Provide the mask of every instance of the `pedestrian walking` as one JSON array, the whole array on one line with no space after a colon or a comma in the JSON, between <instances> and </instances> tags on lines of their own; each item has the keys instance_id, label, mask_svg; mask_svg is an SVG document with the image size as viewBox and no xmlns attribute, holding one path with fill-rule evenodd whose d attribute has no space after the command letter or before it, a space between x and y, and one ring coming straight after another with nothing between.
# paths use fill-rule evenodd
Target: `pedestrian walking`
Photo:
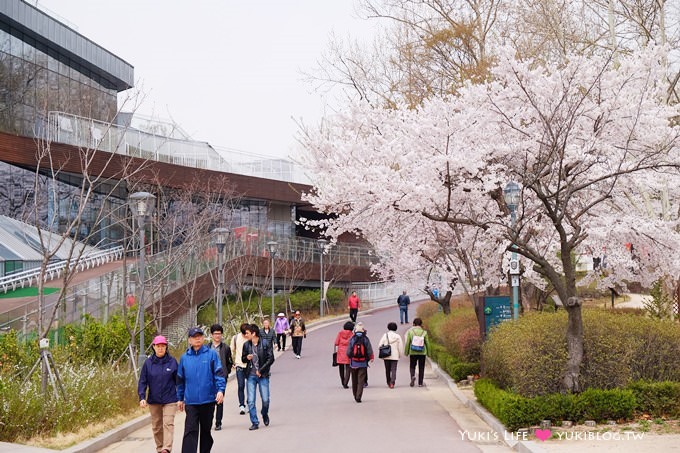
<instances>
[{"instance_id":1,"label":"pedestrian walking","mask_svg":"<svg viewBox=\"0 0 680 453\"><path fill-rule=\"evenodd\" d=\"M152 430L157 452L168 453L172 451L174 432L174 420L178 404L176 382L178 366L177 361L167 351L168 343L165 337L160 335L155 337L152 343L154 354L147 358L142 367L138 384L138 393L140 401L140 407L144 408L148 407L151 417Z\"/></svg>"},{"instance_id":2,"label":"pedestrian walking","mask_svg":"<svg viewBox=\"0 0 680 453\"><path fill-rule=\"evenodd\" d=\"M402 294L398 297L397 302L399 307L400 319L401 324L408 323L408 307L410 303L410 299L408 295L407 296L407 291L404 290Z\"/></svg>"},{"instance_id":3,"label":"pedestrian walking","mask_svg":"<svg viewBox=\"0 0 680 453\"><path fill-rule=\"evenodd\" d=\"M360 322L354 326L354 333L349 342L346 353L350 359L350 363L353 395L356 402L361 403L369 365L374 359L373 352L370 341L365 334L364 325Z\"/></svg>"},{"instance_id":4,"label":"pedestrian walking","mask_svg":"<svg viewBox=\"0 0 680 453\"><path fill-rule=\"evenodd\" d=\"M386 377L386 382L389 388L394 389L396 382L397 367L400 356L403 349L403 342L401 336L396 332L397 328L397 324L394 321L387 324L388 331L381 337L379 344L379 351L384 346L390 346L390 353L388 356L382 357L384 361Z\"/></svg>"},{"instance_id":5,"label":"pedestrian walking","mask_svg":"<svg viewBox=\"0 0 680 453\"><path fill-rule=\"evenodd\" d=\"M260 331L257 325L252 324L249 328L249 340L244 344L242 361L246 363L248 407L251 424L249 430L255 430L259 429L259 420L257 415L256 400L258 386L262 404L261 414L263 422L266 427L270 424L269 410L270 400L270 389L269 385L270 373L270 368L274 361L273 344L264 342L260 337Z\"/></svg>"},{"instance_id":6,"label":"pedestrian walking","mask_svg":"<svg viewBox=\"0 0 680 453\"><path fill-rule=\"evenodd\" d=\"M225 380L227 379L232 368L233 362L231 350L229 346L223 343L223 327L219 324L213 324L211 327L211 349L215 350L221 362ZM222 423L224 408L224 404L221 403L216 404L215 421L215 430L218 431L222 429Z\"/></svg>"},{"instance_id":7,"label":"pedestrian walking","mask_svg":"<svg viewBox=\"0 0 680 453\"><path fill-rule=\"evenodd\" d=\"M282 313L278 313L277 318L274 325L274 329L276 333L276 342L278 351L285 351L286 345L286 340L287 336L290 331L290 327L289 322L284 313L280 312Z\"/></svg>"},{"instance_id":8,"label":"pedestrian walking","mask_svg":"<svg viewBox=\"0 0 680 453\"><path fill-rule=\"evenodd\" d=\"M413 325L406 333L404 352L406 356L410 356L410 387L415 386L416 374L415 375L416 365L418 366L418 383L419 387L424 387L424 377L425 359L430 350L429 339L427 332L422 326L422 322L421 318L414 318Z\"/></svg>"},{"instance_id":9,"label":"pedestrian walking","mask_svg":"<svg viewBox=\"0 0 680 453\"><path fill-rule=\"evenodd\" d=\"M349 317L354 324L356 321L361 301L354 290L349 297L348 300Z\"/></svg>"},{"instance_id":10,"label":"pedestrian walking","mask_svg":"<svg viewBox=\"0 0 680 453\"><path fill-rule=\"evenodd\" d=\"M334 345L334 349L336 353L336 361L338 365L339 373L342 387L347 389L351 373L350 368L350 360L347 354L347 350L349 342L353 335L354 323L347 321L344 325L342 330L337 334Z\"/></svg>"},{"instance_id":11,"label":"pedestrian walking","mask_svg":"<svg viewBox=\"0 0 680 453\"><path fill-rule=\"evenodd\" d=\"M237 392L239 408L239 414L244 415L246 411L245 402L245 391L246 387L245 364L242 360L242 349L244 344L248 339L246 335L246 328L250 325L247 323L241 323L239 330L241 330L232 337L231 342L232 359L235 367L237 383Z\"/></svg>"},{"instance_id":12,"label":"pedestrian walking","mask_svg":"<svg viewBox=\"0 0 680 453\"><path fill-rule=\"evenodd\" d=\"M200 442L200 453L210 453L213 443L211 429L215 403L219 404L223 402L226 382L220 359L215 351L204 344L204 334L201 328L196 327L189 329L188 333L190 346L180 359L177 375L178 381L177 389L178 407L179 411L186 411L185 426L182 447L182 453L196 453Z\"/></svg>"},{"instance_id":13,"label":"pedestrian walking","mask_svg":"<svg viewBox=\"0 0 680 453\"><path fill-rule=\"evenodd\" d=\"M291 333L293 349L294 354L297 359L301 359L301 351L303 338L306 338L306 329L304 321L299 310L296 310L292 321L290 324Z\"/></svg>"},{"instance_id":14,"label":"pedestrian walking","mask_svg":"<svg viewBox=\"0 0 680 453\"><path fill-rule=\"evenodd\" d=\"M268 345L272 347L272 351L276 339L276 335L275 330L271 328L271 324L269 319L264 319L263 322L262 328L260 331L260 339Z\"/></svg>"}]
</instances>

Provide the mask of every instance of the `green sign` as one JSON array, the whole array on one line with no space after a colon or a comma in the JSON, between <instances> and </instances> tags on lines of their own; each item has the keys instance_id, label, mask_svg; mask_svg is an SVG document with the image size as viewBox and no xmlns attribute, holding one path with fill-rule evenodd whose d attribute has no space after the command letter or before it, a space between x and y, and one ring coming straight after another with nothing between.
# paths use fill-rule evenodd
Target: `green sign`
<instances>
[{"instance_id":1,"label":"green sign","mask_svg":"<svg viewBox=\"0 0 680 453\"><path fill-rule=\"evenodd\" d=\"M490 329L504 321L513 319L511 303L509 296L485 296L484 300L485 330L488 335Z\"/></svg>"}]
</instances>

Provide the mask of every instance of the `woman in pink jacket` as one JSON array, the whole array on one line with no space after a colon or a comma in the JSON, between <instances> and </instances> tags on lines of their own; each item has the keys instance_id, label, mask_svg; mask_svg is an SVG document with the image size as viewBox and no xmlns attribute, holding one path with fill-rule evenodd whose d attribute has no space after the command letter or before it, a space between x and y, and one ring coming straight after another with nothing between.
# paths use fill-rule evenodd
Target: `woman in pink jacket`
<instances>
[{"instance_id":1,"label":"woman in pink jacket","mask_svg":"<svg viewBox=\"0 0 680 453\"><path fill-rule=\"evenodd\" d=\"M349 321L344 324L343 329L338 333L334 343L335 347L335 351L337 354L337 360L341 382L344 389L349 388L348 385L350 377L350 360L346 353L349 342L353 335L354 323Z\"/></svg>"}]
</instances>

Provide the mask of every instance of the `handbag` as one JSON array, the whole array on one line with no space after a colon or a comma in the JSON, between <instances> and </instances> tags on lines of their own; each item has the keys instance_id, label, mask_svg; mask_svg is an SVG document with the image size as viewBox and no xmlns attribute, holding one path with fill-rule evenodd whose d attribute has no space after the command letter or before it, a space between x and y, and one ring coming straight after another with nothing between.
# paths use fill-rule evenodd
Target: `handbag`
<instances>
[{"instance_id":1,"label":"handbag","mask_svg":"<svg viewBox=\"0 0 680 453\"><path fill-rule=\"evenodd\" d=\"M333 367L337 367L338 366L337 359L337 352L333 352L332 357L332 365Z\"/></svg>"},{"instance_id":2,"label":"handbag","mask_svg":"<svg viewBox=\"0 0 680 453\"><path fill-rule=\"evenodd\" d=\"M388 342L388 344L379 346L379 358L385 358L390 357L392 353L391 348L391 346L389 342L389 336L387 332L386 334L386 338Z\"/></svg>"}]
</instances>

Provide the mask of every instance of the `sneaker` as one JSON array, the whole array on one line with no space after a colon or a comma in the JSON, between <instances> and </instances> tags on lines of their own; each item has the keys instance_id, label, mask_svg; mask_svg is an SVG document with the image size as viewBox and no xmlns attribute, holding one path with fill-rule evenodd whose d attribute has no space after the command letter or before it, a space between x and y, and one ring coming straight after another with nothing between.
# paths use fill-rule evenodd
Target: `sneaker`
<instances>
[{"instance_id":1,"label":"sneaker","mask_svg":"<svg viewBox=\"0 0 680 453\"><path fill-rule=\"evenodd\" d=\"M240 406L239 407L239 413L242 415L244 415L246 411L245 408L246 407L242 405Z\"/></svg>"},{"instance_id":2,"label":"sneaker","mask_svg":"<svg viewBox=\"0 0 680 453\"><path fill-rule=\"evenodd\" d=\"M297 358L295 359L299 359L302 357L299 355L294 356Z\"/></svg>"},{"instance_id":3,"label":"sneaker","mask_svg":"<svg viewBox=\"0 0 680 453\"><path fill-rule=\"evenodd\" d=\"M347 385L343 385L344 390L345 389L348 389L350 387Z\"/></svg>"},{"instance_id":4,"label":"sneaker","mask_svg":"<svg viewBox=\"0 0 680 453\"><path fill-rule=\"evenodd\" d=\"M249 428L250 431L259 429L259 426L256 424L252 424Z\"/></svg>"},{"instance_id":5,"label":"sneaker","mask_svg":"<svg viewBox=\"0 0 680 453\"><path fill-rule=\"evenodd\" d=\"M389 386L390 389L394 389L395 385L392 383L390 383Z\"/></svg>"},{"instance_id":6,"label":"sneaker","mask_svg":"<svg viewBox=\"0 0 680 453\"><path fill-rule=\"evenodd\" d=\"M415 383L415 377L411 377L410 386L410 387L414 387Z\"/></svg>"},{"instance_id":7,"label":"sneaker","mask_svg":"<svg viewBox=\"0 0 680 453\"><path fill-rule=\"evenodd\" d=\"M214 431L220 431L222 428L221 424L217 424L219 425L216 425L214 429L216 430Z\"/></svg>"},{"instance_id":8,"label":"sneaker","mask_svg":"<svg viewBox=\"0 0 680 453\"><path fill-rule=\"evenodd\" d=\"M265 426L269 426L270 420L268 414L267 416L263 416L263 422Z\"/></svg>"},{"instance_id":9,"label":"sneaker","mask_svg":"<svg viewBox=\"0 0 680 453\"><path fill-rule=\"evenodd\" d=\"M368 387L368 383L366 381L363 385L364 388Z\"/></svg>"},{"instance_id":10,"label":"sneaker","mask_svg":"<svg viewBox=\"0 0 680 453\"><path fill-rule=\"evenodd\" d=\"M423 383L418 384L419 387L423 387L426 385Z\"/></svg>"}]
</instances>

